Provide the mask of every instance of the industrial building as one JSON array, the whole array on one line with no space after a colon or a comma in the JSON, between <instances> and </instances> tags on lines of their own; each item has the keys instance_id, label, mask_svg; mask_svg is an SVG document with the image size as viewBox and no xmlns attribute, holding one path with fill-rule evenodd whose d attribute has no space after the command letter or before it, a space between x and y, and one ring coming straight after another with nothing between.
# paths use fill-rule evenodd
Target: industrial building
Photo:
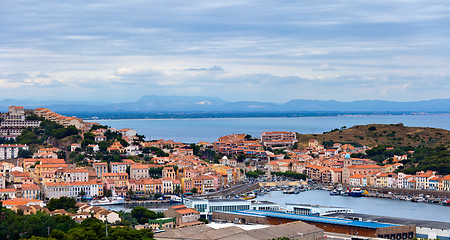
<instances>
[{"instance_id":1,"label":"industrial building","mask_svg":"<svg viewBox=\"0 0 450 240\"><path fill-rule=\"evenodd\" d=\"M269 226L264 228L249 230L245 230L239 227L235 226L226 227L226 228L215 229L206 225L201 225L183 228L172 229L162 232L153 234L156 239L169 239L173 240L178 239L189 240L187 239L206 240L210 240L214 239L227 240L241 239L250 240L265 239L263 240L274 239L281 237L286 237L290 239L309 240L320 240L324 239L324 231L321 229L299 221L273 226Z\"/></svg>"},{"instance_id":2,"label":"industrial building","mask_svg":"<svg viewBox=\"0 0 450 240\"><path fill-rule=\"evenodd\" d=\"M349 208L338 207L328 206L316 205L306 204L302 204L286 203L286 212L295 214L308 215L315 215L324 216L335 213L353 213L354 211L353 209ZM255 210L265 210L263 209L252 209Z\"/></svg>"},{"instance_id":3,"label":"industrial building","mask_svg":"<svg viewBox=\"0 0 450 240\"><path fill-rule=\"evenodd\" d=\"M416 225L416 237L419 238L431 239L450 240L450 222L446 222L430 221L414 219L399 218L382 216L354 213L336 213L328 216L339 218L349 219L361 221L369 221L373 222L393 224L400 225ZM446 213L450 214L450 212ZM450 221L450 215L449 219Z\"/></svg>"},{"instance_id":4,"label":"industrial building","mask_svg":"<svg viewBox=\"0 0 450 240\"><path fill-rule=\"evenodd\" d=\"M416 229L415 225L398 225L382 223L357 221L353 220L314 216L300 215L290 213L250 210L240 210L242 211L226 212L214 212L212 218L216 221L226 221L244 223L254 223L275 225L295 221L301 221L315 226L324 230L324 231L352 235L383 238L396 240L403 239L410 239L414 238Z\"/></svg>"}]
</instances>

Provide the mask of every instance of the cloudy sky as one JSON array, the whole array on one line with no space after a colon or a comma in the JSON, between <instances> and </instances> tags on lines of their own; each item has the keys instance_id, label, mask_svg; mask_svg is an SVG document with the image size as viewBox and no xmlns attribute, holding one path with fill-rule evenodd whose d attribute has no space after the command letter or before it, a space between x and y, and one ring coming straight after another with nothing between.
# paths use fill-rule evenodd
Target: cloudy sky
<instances>
[{"instance_id":1,"label":"cloudy sky","mask_svg":"<svg viewBox=\"0 0 450 240\"><path fill-rule=\"evenodd\" d=\"M450 97L450 4L448 0L436 1L432 0L322 1L266 0L189 1L183 0L143 1L135 0L119 1L1 0L0 5L0 99L46 99L126 102L134 101L145 95L214 96L231 101L245 100L283 102L293 99L313 99L346 101L372 99L407 101Z\"/></svg>"}]
</instances>

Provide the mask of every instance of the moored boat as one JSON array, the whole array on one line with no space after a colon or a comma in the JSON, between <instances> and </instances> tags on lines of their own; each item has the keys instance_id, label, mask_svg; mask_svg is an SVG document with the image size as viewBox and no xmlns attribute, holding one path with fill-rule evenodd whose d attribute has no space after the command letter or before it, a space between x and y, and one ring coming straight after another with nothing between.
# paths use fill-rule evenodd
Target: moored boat
<instances>
[{"instance_id":1,"label":"moored boat","mask_svg":"<svg viewBox=\"0 0 450 240\"><path fill-rule=\"evenodd\" d=\"M245 195L241 198L245 200L250 200L256 198L256 195L254 193L250 193L247 195Z\"/></svg>"},{"instance_id":2,"label":"moored boat","mask_svg":"<svg viewBox=\"0 0 450 240\"><path fill-rule=\"evenodd\" d=\"M182 203L183 199L182 201L182 198L176 195L171 195L170 200L171 203Z\"/></svg>"},{"instance_id":3,"label":"moored boat","mask_svg":"<svg viewBox=\"0 0 450 240\"><path fill-rule=\"evenodd\" d=\"M352 189L348 192L348 196L357 197L361 197L363 195L363 191L359 188L354 188Z\"/></svg>"},{"instance_id":4,"label":"moored boat","mask_svg":"<svg viewBox=\"0 0 450 240\"><path fill-rule=\"evenodd\" d=\"M98 200L94 200L89 203L92 206L99 206L112 205L116 205L123 204L125 201L126 200L122 197L114 197L108 198L104 197L104 198Z\"/></svg>"},{"instance_id":5,"label":"moored boat","mask_svg":"<svg viewBox=\"0 0 450 240\"><path fill-rule=\"evenodd\" d=\"M331 191L330 194L330 195L334 196L341 195L341 191L339 191L335 189L336 190Z\"/></svg>"}]
</instances>

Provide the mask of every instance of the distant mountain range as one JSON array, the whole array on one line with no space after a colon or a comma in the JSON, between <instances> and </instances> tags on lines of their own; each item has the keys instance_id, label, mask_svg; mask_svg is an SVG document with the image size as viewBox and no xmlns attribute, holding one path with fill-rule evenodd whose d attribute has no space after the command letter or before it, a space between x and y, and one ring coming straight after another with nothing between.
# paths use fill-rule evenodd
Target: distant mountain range
<instances>
[{"instance_id":1,"label":"distant mountain range","mask_svg":"<svg viewBox=\"0 0 450 240\"><path fill-rule=\"evenodd\" d=\"M219 98L211 97L158 96L145 96L135 102L112 103L98 102L41 101L35 100L25 100L5 99L0 101L0 112L7 112L8 106L15 105L23 106L27 108L47 107L56 112L84 117L88 117L99 116L104 117L109 116L113 118L123 117L129 113L137 117L154 116L172 116L187 117L198 116L202 117L215 116L222 114L229 116L239 115L248 116L270 116L274 115L281 116L298 116L302 113L307 115L315 113L323 115L350 114L366 114L389 113L397 114L402 113L450 113L450 99L437 99L424 101L406 102L401 102L374 100L368 100L348 102L297 99L282 103L247 101L228 102ZM291 113L296 113L293 115L288 115Z\"/></svg>"}]
</instances>

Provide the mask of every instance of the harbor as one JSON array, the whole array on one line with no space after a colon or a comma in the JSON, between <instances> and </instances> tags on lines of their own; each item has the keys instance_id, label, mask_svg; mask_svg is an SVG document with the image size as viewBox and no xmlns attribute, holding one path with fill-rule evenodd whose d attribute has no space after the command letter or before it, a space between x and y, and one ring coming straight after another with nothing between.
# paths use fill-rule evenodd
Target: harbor
<instances>
[{"instance_id":1,"label":"harbor","mask_svg":"<svg viewBox=\"0 0 450 240\"><path fill-rule=\"evenodd\" d=\"M328 206L335 206L354 209L354 212L367 214L378 215L393 217L411 218L424 220L450 222L450 207L437 204L431 204L423 202L401 201L389 198L363 197L335 196L330 195L330 192L325 190L312 190L301 192L298 194L283 194L283 191L279 190L277 191L270 191L263 195L258 195L254 200L263 201L269 201L278 203L281 207L286 208L286 203L291 203L312 204Z\"/></svg>"}]
</instances>

